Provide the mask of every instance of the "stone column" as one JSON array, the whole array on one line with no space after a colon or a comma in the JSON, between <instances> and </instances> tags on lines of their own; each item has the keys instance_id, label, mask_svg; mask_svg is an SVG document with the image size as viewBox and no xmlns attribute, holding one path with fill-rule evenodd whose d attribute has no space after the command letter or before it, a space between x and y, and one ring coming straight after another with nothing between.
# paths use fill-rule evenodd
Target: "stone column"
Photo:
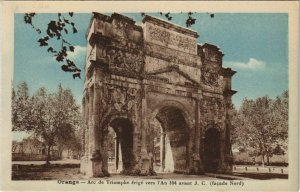
<instances>
[{"instance_id":1,"label":"stone column","mask_svg":"<svg viewBox=\"0 0 300 192\"><path fill-rule=\"evenodd\" d=\"M196 107L195 129L194 145L195 145L194 149L193 160L193 167L196 174L203 174L204 172L203 165L201 159L200 145L201 141L201 115L199 103L200 105L200 103L197 99L196 103Z\"/></svg>"},{"instance_id":2,"label":"stone column","mask_svg":"<svg viewBox=\"0 0 300 192\"><path fill-rule=\"evenodd\" d=\"M227 173L229 169L230 174L231 173L232 173L233 156L232 151L231 140L230 135L231 137L231 132L232 124L231 120L232 116L232 110L231 105L232 105L230 96L229 98L228 96L226 99L227 102L225 106L226 106L226 121L225 119L226 129L225 135L226 141L225 140L226 144L225 158L227 165Z\"/></svg>"},{"instance_id":3,"label":"stone column","mask_svg":"<svg viewBox=\"0 0 300 192\"><path fill-rule=\"evenodd\" d=\"M147 154L146 141L147 143L146 137L148 125L146 113L147 113L146 100L145 98L142 98L142 126L141 134L142 138L141 153L145 154L143 155Z\"/></svg>"},{"instance_id":4,"label":"stone column","mask_svg":"<svg viewBox=\"0 0 300 192\"><path fill-rule=\"evenodd\" d=\"M133 152L133 159L131 165L132 163L132 171L135 172L139 172L140 166L139 168L139 163L141 147L141 141L140 134L142 122L141 121L141 113L140 109L137 104L134 104L133 108L132 106L132 111L130 115L134 127L133 128L133 144L132 148ZM140 103L140 100L139 101Z\"/></svg>"},{"instance_id":5,"label":"stone column","mask_svg":"<svg viewBox=\"0 0 300 192\"><path fill-rule=\"evenodd\" d=\"M165 154L166 156L165 147L166 149L165 145L165 141L166 133L164 132L161 133L160 144L160 171L163 172L164 172L165 166Z\"/></svg>"},{"instance_id":6,"label":"stone column","mask_svg":"<svg viewBox=\"0 0 300 192\"><path fill-rule=\"evenodd\" d=\"M119 156L118 163L118 168L117 172L121 172L123 169L122 153L120 141L119 139L118 150L118 158Z\"/></svg>"},{"instance_id":7,"label":"stone column","mask_svg":"<svg viewBox=\"0 0 300 192\"><path fill-rule=\"evenodd\" d=\"M99 115L100 99L99 88L95 86L95 83L94 85L89 91L90 98L89 109L90 125L91 123L90 130L90 143L92 155L91 159L92 163L92 177L101 177L103 176L102 167L102 159L100 151L100 145L99 138L100 140L99 122Z\"/></svg>"},{"instance_id":8,"label":"stone column","mask_svg":"<svg viewBox=\"0 0 300 192\"><path fill-rule=\"evenodd\" d=\"M119 165L119 139L117 135L115 137L115 163L116 173L118 171Z\"/></svg>"},{"instance_id":9,"label":"stone column","mask_svg":"<svg viewBox=\"0 0 300 192\"><path fill-rule=\"evenodd\" d=\"M148 175L152 174L151 171L151 160L148 154L146 144L147 140L146 136L148 127L147 110L147 106L146 99L144 96L142 99L142 114L141 119L142 123L141 130L142 142L140 156L141 156L139 164L140 166L140 174L143 175Z\"/></svg>"},{"instance_id":10,"label":"stone column","mask_svg":"<svg viewBox=\"0 0 300 192\"><path fill-rule=\"evenodd\" d=\"M108 150L108 126L104 126L106 127L99 127L99 132L98 134L100 138L99 140L100 152L102 159L102 168L103 176L110 176L109 172L108 171L108 157L109 159Z\"/></svg>"}]
</instances>

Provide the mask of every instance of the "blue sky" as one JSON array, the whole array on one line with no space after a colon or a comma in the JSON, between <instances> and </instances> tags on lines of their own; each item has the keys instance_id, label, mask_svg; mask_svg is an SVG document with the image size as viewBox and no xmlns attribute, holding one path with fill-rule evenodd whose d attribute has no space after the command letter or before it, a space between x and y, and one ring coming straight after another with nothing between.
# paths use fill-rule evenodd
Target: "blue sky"
<instances>
[{"instance_id":1,"label":"blue sky","mask_svg":"<svg viewBox=\"0 0 300 192\"><path fill-rule=\"evenodd\" d=\"M233 89L239 92L233 96L233 102L238 108L245 97L253 99L262 96L267 95L273 98L288 89L288 15L283 13L259 13L255 14L251 13L216 13L213 19L206 13L196 13L195 16L197 20L192 29L197 31L200 36L197 41L203 44L205 42L218 45L225 55L223 61L225 67L231 67L238 72L233 76L232 85ZM83 89L84 78L73 80L72 74L66 73L61 70L59 65L51 55L47 53L47 49L39 47L37 40L44 35L38 35L30 26L25 24L23 20L23 14L15 14L14 28L14 77L13 82L14 86L23 81L27 82L32 94L40 87L44 86L50 91L55 91L60 83L65 87L71 88L79 105L81 101ZM77 34L67 36L68 41L75 45L75 52L70 55L77 65L83 69L86 52L86 43L85 34L92 14L79 14L75 13L74 18L78 30ZM57 14L37 14L34 20L35 25L45 30L50 18L57 18ZM179 13L170 15L173 17L172 22L184 26L186 18L186 14ZM142 18L140 13L122 13L134 19L138 24ZM149 14L160 17L158 13Z\"/></svg>"}]
</instances>

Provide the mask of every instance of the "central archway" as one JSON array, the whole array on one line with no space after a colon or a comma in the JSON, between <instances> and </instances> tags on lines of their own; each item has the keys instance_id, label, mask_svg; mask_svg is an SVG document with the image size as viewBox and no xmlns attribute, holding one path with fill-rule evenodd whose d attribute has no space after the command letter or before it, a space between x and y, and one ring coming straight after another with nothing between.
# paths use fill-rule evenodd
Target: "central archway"
<instances>
[{"instance_id":1,"label":"central archway","mask_svg":"<svg viewBox=\"0 0 300 192\"><path fill-rule=\"evenodd\" d=\"M160 124L161 125L160 150L161 157L160 158L161 166L163 170L168 170L173 172L181 173L185 173L188 167L189 147L189 135L188 133L189 127L183 111L177 107L171 106L165 106L160 108L156 114L155 117Z\"/></svg>"}]
</instances>

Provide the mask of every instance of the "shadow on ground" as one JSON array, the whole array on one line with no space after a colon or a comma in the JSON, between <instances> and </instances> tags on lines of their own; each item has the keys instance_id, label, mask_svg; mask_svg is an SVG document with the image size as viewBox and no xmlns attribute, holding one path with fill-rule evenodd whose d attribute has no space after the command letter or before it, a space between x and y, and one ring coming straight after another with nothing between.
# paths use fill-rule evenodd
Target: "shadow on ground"
<instances>
[{"instance_id":1,"label":"shadow on ground","mask_svg":"<svg viewBox=\"0 0 300 192\"><path fill-rule=\"evenodd\" d=\"M68 179L79 180L84 180L89 179L84 175L80 173L80 164L52 164L48 165L42 164L36 165L38 164L29 164L25 165L17 164L12 164L12 180L57 180L59 179L64 180ZM288 179L288 174L263 173L235 173L232 175L223 175L219 174L205 175L186 175L171 173L159 173L155 176L147 177L148 176L143 177L131 176L126 176L118 174L112 174L111 177L113 179L122 179L126 178L131 179L133 178L138 179L173 179L184 180L188 179L193 180L216 180L220 179L225 180L248 179L246 178L262 180L273 179Z\"/></svg>"},{"instance_id":2,"label":"shadow on ground","mask_svg":"<svg viewBox=\"0 0 300 192\"><path fill-rule=\"evenodd\" d=\"M245 177L248 178L261 180L276 179L288 179L288 174L284 174L270 173L234 173L233 175L241 177Z\"/></svg>"}]
</instances>

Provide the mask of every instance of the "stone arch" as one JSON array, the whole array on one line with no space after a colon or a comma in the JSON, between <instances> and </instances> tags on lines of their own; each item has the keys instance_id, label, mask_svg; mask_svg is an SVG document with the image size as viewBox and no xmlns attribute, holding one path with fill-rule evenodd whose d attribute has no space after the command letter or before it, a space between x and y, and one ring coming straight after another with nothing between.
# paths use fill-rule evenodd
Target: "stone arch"
<instances>
[{"instance_id":1,"label":"stone arch","mask_svg":"<svg viewBox=\"0 0 300 192\"><path fill-rule=\"evenodd\" d=\"M134 125L127 115L123 114L116 114L118 115L113 115L108 119L107 128L108 126L112 127L116 134L116 139L120 145L121 152L122 156L122 163L123 163L122 167L123 169L121 173L127 174L127 172L130 172L134 166L134 156L133 149L134 141L133 137L134 129Z\"/></svg>"},{"instance_id":2,"label":"stone arch","mask_svg":"<svg viewBox=\"0 0 300 192\"><path fill-rule=\"evenodd\" d=\"M162 129L164 135L168 138L169 144L171 147L172 154L172 158L174 161L174 172L182 173L186 173L188 169L190 161L190 129L193 128L193 121L187 109L180 103L176 101L171 101L170 100L161 102L161 104L156 106L152 112L149 119L149 128L152 121L156 118L160 122Z\"/></svg>"},{"instance_id":3,"label":"stone arch","mask_svg":"<svg viewBox=\"0 0 300 192\"><path fill-rule=\"evenodd\" d=\"M216 172L218 171L221 158L221 136L222 132L220 128L217 126L210 126L205 129L205 130L203 142L204 145L202 146L204 147L203 152L203 160L204 168L205 172Z\"/></svg>"},{"instance_id":4,"label":"stone arch","mask_svg":"<svg viewBox=\"0 0 300 192\"><path fill-rule=\"evenodd\" d=\"M181 103L177 101L171 100L164 100L158 104L157 105L153 107L153 109L150 114L148 122L151 123L152 120L155 119L156 115L158 114L159 110L165 107L175 107L179 109L183 112L183 115L185 119L187 122L189 128L192 129L194 126L194 121L191 115L191 114L187 108Z\"/></svg>"}]
</instances>

